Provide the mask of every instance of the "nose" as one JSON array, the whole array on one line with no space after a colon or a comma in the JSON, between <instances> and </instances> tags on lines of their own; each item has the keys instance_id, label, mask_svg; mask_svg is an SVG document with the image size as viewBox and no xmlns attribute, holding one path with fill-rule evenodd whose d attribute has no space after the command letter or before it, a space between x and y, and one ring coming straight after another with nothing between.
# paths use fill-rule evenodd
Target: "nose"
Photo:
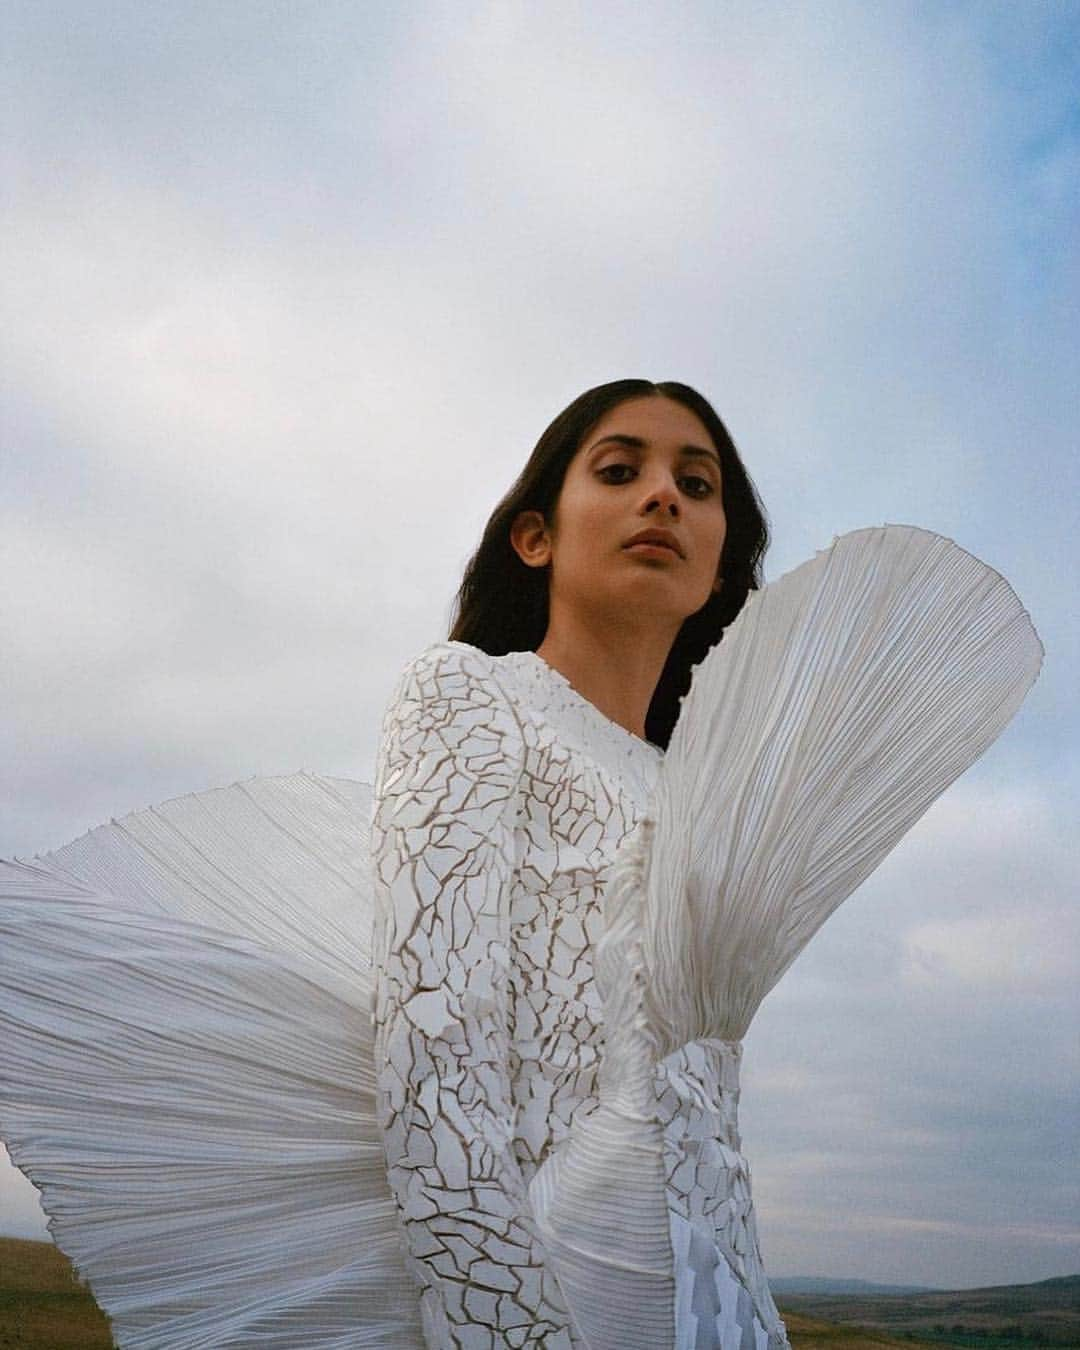
<instances>
[{"instance_id":1,"label":"nose","mask_svg":"<svg viewBox=\"0 0 1080 1350\"><path fill-rule=\"evenodd\" d=\"M680 515L680 504L678 488L673 477L664 470L660 474L652 476L645 485L646 491L642 501L641 514L666 515L674 519Z\"/></svg>"}]
</instances>

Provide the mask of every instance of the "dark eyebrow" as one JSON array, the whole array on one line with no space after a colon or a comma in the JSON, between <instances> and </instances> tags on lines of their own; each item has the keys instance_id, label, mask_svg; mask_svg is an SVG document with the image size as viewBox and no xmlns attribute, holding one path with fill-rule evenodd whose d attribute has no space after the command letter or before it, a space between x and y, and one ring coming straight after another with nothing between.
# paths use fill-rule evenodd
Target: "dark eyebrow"
<instances>
[{"instance_id":1,"label":"dark eyebrow","mask_svg":"<svg viewBox=\"0 0 1080 1350\"><path fill-rule=\"evenodd\" d=\"M648 443L641 438L623 434L615 433L602 438L590 448L590 453L600 447L608 443L615 443L636 449L645 449ZM688 444L679 447L679 453L685 457L711 460L718 468L722 467L717 451L702 447Z\"/></svg>"},{"instance_id":2,"label":"dark eyebrow","mask_svg":"<svg viewBox=\"0 0 1080 1350\"><path fill-rule=\"evenodd\" d=\"M716 451L692 445L685 445L680 448L679 453L688 458L705 459L709 460L720 469L721 466L719 455Z\"/></svg>"}]
</instances>

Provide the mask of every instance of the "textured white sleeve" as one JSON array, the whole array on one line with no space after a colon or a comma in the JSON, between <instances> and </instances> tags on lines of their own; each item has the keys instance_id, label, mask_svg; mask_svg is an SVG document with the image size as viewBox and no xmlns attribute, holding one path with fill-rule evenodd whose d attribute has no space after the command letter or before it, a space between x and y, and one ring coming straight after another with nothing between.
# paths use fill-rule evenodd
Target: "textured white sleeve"
<instances>
[{"instance_id":1,"label":"textured white sleeve","mask_svg":"<svg viewBox=\"0 0 1080 1350\"><path fill-rule=\"evenodd\" d=\"M385 720L376 779L372 839L375 899L374 945L377 1106L391 1185L404 1226L412 1267L423 1286L421 1301L424 1334L433 1349L495 1350L504 1346L572 1347L568 1313L545 1257L512 1144L514 1113L509 1066L508 996L509 895L514 863L514 814L524 746L515 713L491 676L489 658L456 645L439 645L410 665Z\"/></svg>"}]
</instances>

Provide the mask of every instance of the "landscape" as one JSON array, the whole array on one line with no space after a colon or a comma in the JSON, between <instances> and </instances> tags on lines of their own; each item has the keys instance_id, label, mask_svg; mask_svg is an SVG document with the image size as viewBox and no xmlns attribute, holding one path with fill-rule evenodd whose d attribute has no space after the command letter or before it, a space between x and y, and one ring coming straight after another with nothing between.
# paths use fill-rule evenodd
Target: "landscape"
<instances>
[{"instance_id":1,"label":"landscape","mask_svg":"<svg viewBox=\"0 0 1080 1350\"><path fill-rule=\"evenodd\" d=\"M920 1345L981 1350L1080 1350L1080 1274L1031 1284L958 1291L912 1290L881 1292L881 1287L861 1285L856 1281L776 1280L777 1298L795 1350L912 1350ZM48 1242L0 1238L0 1350L109 1350L112 1344L108 1322L61 1253Z\"/></svg>"},{"instance_id":2,"label":"landscape","mask_svg":"<svg viewBox=\"0 0 1080 1350\"><path fill-rule=\"evenodd\" d=\"M801 1337L801 1318L812 1319L836 1332L879 1333L883 1340L849 1341L844 1344L908 1344L915 1342L974 1350L1032 1350L1049 1347L1080 1347L1080 1274L1028 1284L953 1291L926 1290L897 1293L785 1293L779 1289L776 1296L796 1347L819 1344Z\"/></svg>"}]
</instances>

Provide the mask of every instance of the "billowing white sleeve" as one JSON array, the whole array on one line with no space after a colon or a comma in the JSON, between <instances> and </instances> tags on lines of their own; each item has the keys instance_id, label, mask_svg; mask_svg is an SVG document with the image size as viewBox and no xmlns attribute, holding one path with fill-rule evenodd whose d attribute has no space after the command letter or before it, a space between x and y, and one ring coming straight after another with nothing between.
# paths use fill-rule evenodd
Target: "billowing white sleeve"
<instances>
[{"instance_id":1,"label":"billowing white sleeve","mask_svg":"<svg viewBox=\"0 0 1080 1350\"><path fill-rule=\"evenodd\" d=\"M761 1270L733 1113L737 1087L735 1051L761 1001L828 916L865 879L943 790L988 747L1014 714L1038 672L1042 651L1028 615L1004 578L945 538L908 526L888 526L846 535L825 552L755 594L698 668L671 739L650 807L616 852L605 889L605 933L595 952L595 970L608 1035L596 1111L575 1120L569 1135L532 1180L534 1211L568 1305L591 1350L665 1350L686 1344L676 1319L694 1260L684 1251L674 1280L658 1165L660 1141L652 1074L659 1059L682 1055L685 1069L714 1057L713 1094L686 1087L719 1126L712 1174L700 1147L694 1149L703 1184L732 1201L728 1248L774 1346L785 1340Z\"/></svg>"},{"instance_id":2,"label":"billowing white sleeve","mask_svg":"<svg viewBox=\"0 0 1080 1350\"><path fill-rule=\"evenodd\" d=\"M508 993L510 888L514 861L514 812L524 747L515 712L493 680L487 657L454 644L432 647L408 668L385 719L376 778L372 836L375 904L374 946L377 1109L392 1190L403 1222L411 1268L422 1285L421 1306L425 1338L433 1349L494 1350L508 1345L568 1350L575 1344L566 1307L544 1252L512 1145L514 1114L509 1067Z\"/></svg>"}]
</instances>

